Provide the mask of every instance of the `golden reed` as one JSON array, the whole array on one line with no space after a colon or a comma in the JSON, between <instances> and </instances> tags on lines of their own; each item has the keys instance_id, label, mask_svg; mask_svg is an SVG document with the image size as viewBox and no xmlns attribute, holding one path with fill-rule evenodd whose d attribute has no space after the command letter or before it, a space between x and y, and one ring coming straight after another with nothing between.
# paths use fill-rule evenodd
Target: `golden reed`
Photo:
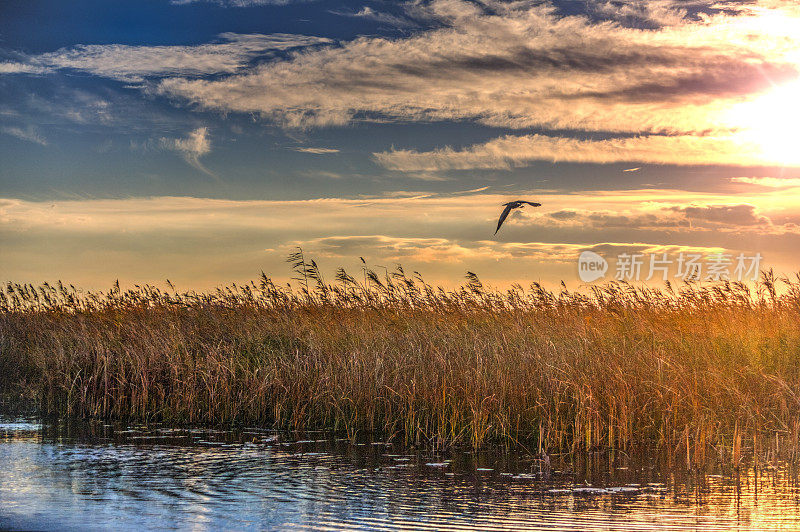
<instances>
[{"instance_id":1,"label":"golden reed","mask_svg":"<svg viewBox=\"0 0 800 532\"><path fill-rule=\"evenodd\" d=\"M584 293L546 290L538 284L501 291L486 289L473 273L460 289L446 290L428 285L418 275L408 276L401 268L381 276L365 267L357 279L340 269L332 283L299 252L290 256L300 288L278 287L266 276L246 286L231 286L209 294L166 292L150 286L85 294L66 286L7 285L0 299L0 392L35 400L43 412L71 416L196 423L256 423L289 429L325 428L354 434L370 430L401 441L431 446L473 445L498 442L554 452L601 448L625 449L640 442L673 452L689 465L710 450L740 461L743 434L785 439L794 455L800 429L800 279L777 279L768 271L755 286L727 283L654 289L613 282Z\"/></svg>"}]
</instances>

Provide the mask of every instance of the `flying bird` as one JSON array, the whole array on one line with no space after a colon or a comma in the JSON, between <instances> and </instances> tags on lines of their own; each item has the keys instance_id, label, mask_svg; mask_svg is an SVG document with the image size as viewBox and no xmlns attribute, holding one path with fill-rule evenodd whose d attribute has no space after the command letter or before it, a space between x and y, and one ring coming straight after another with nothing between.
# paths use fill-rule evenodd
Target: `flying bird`
<instances>
[{"instance_id":1,"label":"flying bird","mask_svg":"<svg viewBox=\"0 0 800 532\"><path fill-rule=\"evenodd\" d=\"M505 220L513 209L521 208L526 204L530 205L534 207L539 207L542 205L539 203L522 200L516 200L503 204L505 207L500 216L495 234L497 233Z\"/></svg>"}]
</instances>

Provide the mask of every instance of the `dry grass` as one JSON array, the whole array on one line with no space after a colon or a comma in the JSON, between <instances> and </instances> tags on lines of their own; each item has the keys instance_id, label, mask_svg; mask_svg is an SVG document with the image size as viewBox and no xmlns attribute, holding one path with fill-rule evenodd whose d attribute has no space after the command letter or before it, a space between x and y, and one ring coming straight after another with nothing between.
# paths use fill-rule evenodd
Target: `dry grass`
<instances>
[{"instance_id":1,"label":"dry grass","mask_svg":"<svg viewBox=\"0 0 800 532\"><path fill-rule=\"evenodd\" d=\"M300 289L278 288L266 277L247 286L234 286L209 294L164 292L152 287L87 295L67 287L8 285L0 301L0 390L25 394L37 400L44 412L75 416L189 422L242 422L267 424L290 429L327 428L349 432L376 431L401 440L428 445L467 444L477 446L492 441L525 443L529 449L574 450L600 447L624 448L642 442L701 458L707 449L728 449L735 461L744 440L756 434L781 434L797 444L800 427L800 280L777 280L768 272L755 288L733 283L656 290L616 283L595 288L592 295L517 286L504 292L486 290L472 273L461 289L450 291L432 287L400 270L381 276L365 268L360 281L340 270L334 283L326 283L315 264L297 254L292 257Z\"/></svg>"}]
</instances>

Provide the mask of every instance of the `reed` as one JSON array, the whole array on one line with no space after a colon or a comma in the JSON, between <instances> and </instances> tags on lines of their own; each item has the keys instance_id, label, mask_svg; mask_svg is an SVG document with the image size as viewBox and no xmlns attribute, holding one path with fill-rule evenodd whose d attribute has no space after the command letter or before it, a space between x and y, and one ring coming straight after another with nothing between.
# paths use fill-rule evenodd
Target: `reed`
<instances>
[{"instance_id":1,"label":"reed","mask_svg":"<svg viewBox=\"0 0 800 532\"><path fill-rule=\"evenodd\" d=\"M267 275L245 286L232 285L210 293L181 293L145 285L122 291L118 284L105 293L85 293L63 285L7 285L0 296L0 392L33 398L43 413L85 417L196 423L255 423L289 429L326 428L353 435L367 431L409 443L438 447L456 444L480 446L490 442L525 445L532 450L624 449L642 442L671 452L689 465L712 447L738 464L743 443L756 436L788 438L783 447L795 456L800 420L800 279L778 278L766 271L755 287L737 283L667 285L663 290L612 281L587 293L515 285L507 290L488 290L472 272L462 287L445 291L399 269L380 275L365 266L359 279L340 269L332 282L325 281L316 263L298 253L290 257L298 281L292 286L277 286Z\"/></svg>"}]
</instances>

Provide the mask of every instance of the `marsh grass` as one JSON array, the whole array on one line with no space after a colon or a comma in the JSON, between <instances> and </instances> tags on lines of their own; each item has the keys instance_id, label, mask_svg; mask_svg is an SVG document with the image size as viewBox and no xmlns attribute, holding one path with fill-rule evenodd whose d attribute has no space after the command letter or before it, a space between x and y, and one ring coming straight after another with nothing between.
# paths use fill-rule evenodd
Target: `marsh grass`
<instances>
[{"instance_id":1,"label":"marsh grass","mask_svg":"<svg viewBox=\"0 0 800 532\"><path fill-rule=\"evenodd\" d=\"M315 262L298 253L290 257L296 276L295 288L275 285L267 276L245 286L232 285L212 293L183 293L146 286L85 294L71 287L8 284L0 300L0 390L34 399L42 412L70 416L195 423L256 423L288 429L326 428L353 435L370 430L402 442L435 447L501 443L550 452L610 448L623 450L643 442L691 462L702 462L709 452L736 463L754 437L788 441L783 449L796 454L800 429L800 282L765 273L755 286L727 282L713 285L687 284L656 289L613 282L586 293L515 285L506 291L488 290L472 272L459 289L447 290L426 284L418 274L408 276L401 268L381 275L365 267L357 279L341 269L332 283L325 280Z\"/></svg>"}]
</instances>

